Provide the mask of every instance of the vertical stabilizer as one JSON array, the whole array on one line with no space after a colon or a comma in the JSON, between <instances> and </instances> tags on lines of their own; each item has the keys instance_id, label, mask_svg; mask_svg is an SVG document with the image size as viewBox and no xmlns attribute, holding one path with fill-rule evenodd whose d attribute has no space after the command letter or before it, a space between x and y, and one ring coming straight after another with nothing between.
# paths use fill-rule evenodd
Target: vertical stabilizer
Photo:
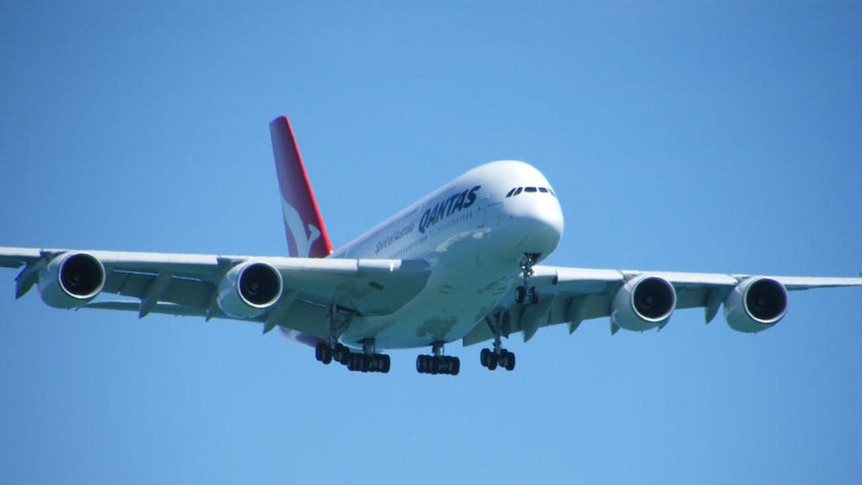
<instances>
[{"instance_id":1,"label":"vertical stabilizer","mask_svg":"<svg viewBox=\"0 0 862 485\"><path fill-rule=\"evenodd\" d=\"M332 247L306 172L289 120L284 115L270 122L270 129L274 156L281 195L286 237L290 256L322 258L331 255Z\"/></svg>"}]
</instances>

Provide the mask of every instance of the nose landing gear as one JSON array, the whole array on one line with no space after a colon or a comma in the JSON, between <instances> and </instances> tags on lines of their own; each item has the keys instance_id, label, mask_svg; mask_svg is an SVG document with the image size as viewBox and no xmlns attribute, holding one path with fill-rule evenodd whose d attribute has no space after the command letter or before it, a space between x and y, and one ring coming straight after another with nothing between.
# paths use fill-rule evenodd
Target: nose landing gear
<instances>
[{"instance_id":1,"label":"nose landing gear","mask_svg":"<svg viewBox=\"0 0 862 485\"><path fill-rule=\"evenodd\" d=\"M529 279L534 273L534 266L540 255L539 253L525 253L524 258L519 264L523 278L523 284L515 289L515 302L522 305L529 297L529 301L532 305L538 303L540 296L539 290L534 286L529 286Z\"/></svg>"}]
</instances>

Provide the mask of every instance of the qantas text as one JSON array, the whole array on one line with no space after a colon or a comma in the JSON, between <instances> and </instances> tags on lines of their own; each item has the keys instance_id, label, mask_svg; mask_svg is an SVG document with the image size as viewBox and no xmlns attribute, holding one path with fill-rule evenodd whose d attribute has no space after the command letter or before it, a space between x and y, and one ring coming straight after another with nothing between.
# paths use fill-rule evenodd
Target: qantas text
<instances>
[{"instance_id":1,"label":"qantas text","mask_svg":"<svg viewBox=\"0 0 862 485\"><path fill-rule=\"evenodd\" d=\"M476 186L471 189L465 190L440 201L431 208L427 209L423 214L420 220L418 228L419 232L423 233L429 228L437 223L454 214L473 205L476 199L476 193L482 186Z\"/></svg>"}]
</instances>

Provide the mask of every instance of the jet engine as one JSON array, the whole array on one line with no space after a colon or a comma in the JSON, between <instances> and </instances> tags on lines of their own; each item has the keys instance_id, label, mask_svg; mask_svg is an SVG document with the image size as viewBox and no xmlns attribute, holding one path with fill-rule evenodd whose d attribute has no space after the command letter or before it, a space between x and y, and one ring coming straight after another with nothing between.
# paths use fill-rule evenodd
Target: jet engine
<instances>
[{"instance_id":1,"label":"jet engine","mask_svg":"<svg viewBox=\"0 0 862 485\"><path fill-rule=\"evenodd\" d=\"M99 260L90 254L67 252L57 256L48 263L46 267L41 270L38 280L39 289L44 302L52 307L69 309L81 306L95 298L103 289L106 277L105 268Z\"/></svg>"},{"instance_id":2,"label":"jet engine","mask_svg":"<svg viewBox=\"0 0 862 485\"><path fill-rule=\"evenodd\" d=\"M782 284L774 279L759 277L752 277L743 281L736 286L724 302L725 319L730 327L737 331L752 333L768 329L781 320L786 313L787 309L788 298L786 290Z\"/></svg>"},{"instance_id":3,"label":"jet engine","mask_svg":"<svg viewBox=\"0 0 862 485\"><path fill-rule=\"evenodd\" d=\"M672 285L665 279L659 276L641 275L630 280L617 292L612 302L611 317L613 323L621 328L634 331L644 331L662 325L668 321L676 306L676 294Z\"/></svg>"},{"instance_id":4,"label":"jet engine","mask_svg":"<svg viewBox=\"0 0 862 485\"><path fill-rule=\"evenodd\" d=\"M221 310L227 315L237 318L253 318L261 315L276 304L282 294L283 284L281 275L277 269L268 263L249 261L240 264L231 269L219 285L218 304Z\"/></svg>"}]
</instances>

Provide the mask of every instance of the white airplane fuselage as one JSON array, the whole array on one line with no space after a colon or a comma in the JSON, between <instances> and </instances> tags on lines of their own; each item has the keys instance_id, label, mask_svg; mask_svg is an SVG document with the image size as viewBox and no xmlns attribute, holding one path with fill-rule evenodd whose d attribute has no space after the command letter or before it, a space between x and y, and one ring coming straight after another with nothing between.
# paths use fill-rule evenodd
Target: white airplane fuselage
<instances>
[{"instance_id":1,"label":"white airplane fuselage","mask_svg":"<svg viewBox=\"0 0 862 485\"><path fill-rule=\"evenodd\" d=\"M410 348L429 346L437 342L451 342L462 338L484 319L502 300L512 298L514 288L522 281L519 264L528 253L536 254L538 261L548 256L557 246L562 236L564 225L563 214L555 192L547 180L537 169L523 162L501 161L485 164L467 172L333 253L332 257L380 259L423 259L432 267L431 274L424 288L417 296L393 313L373 316L363 315L354 317L341 339L345 344L357 346L371 338L379 349Z\"/></svg>"}]
</instances>

